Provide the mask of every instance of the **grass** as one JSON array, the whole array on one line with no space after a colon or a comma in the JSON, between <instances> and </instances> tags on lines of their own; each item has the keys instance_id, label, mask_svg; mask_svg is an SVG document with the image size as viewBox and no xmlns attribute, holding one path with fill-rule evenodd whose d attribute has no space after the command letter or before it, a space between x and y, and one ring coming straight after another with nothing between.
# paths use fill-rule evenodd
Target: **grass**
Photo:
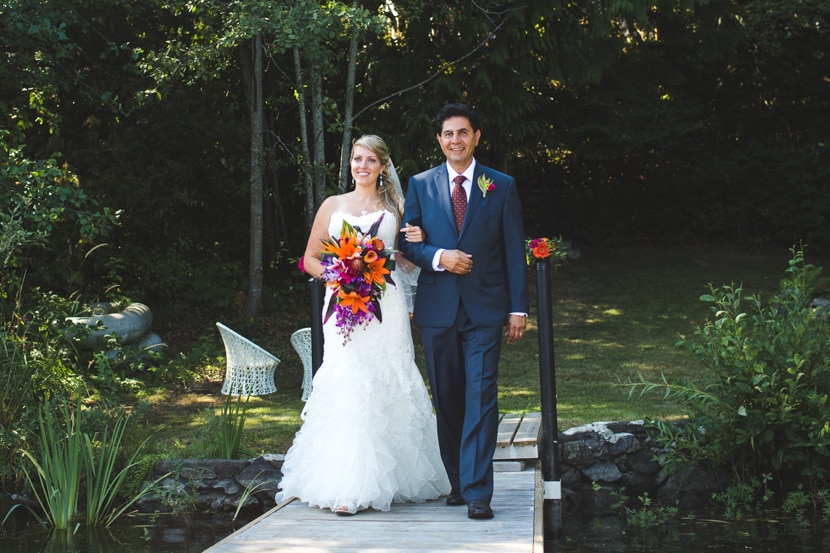
<instances>
[{"instance_id":1,"label":"grass","mask_svg":"<svg viewBox=\"0 0 830 553\"><path fill-rule=\"evenodd\" d=\"M553 272L552 291L558 423L561 430L590 422L650 418L676 419L683 416L682 407L655 394L628 399L629 387L624 384L641 373L650 380L657 380L662 372L681 379L700 380L703 368L692 354L674 347L679 334L689 334L709 316L708 307L698 300L711 284L743 283L746 293L759 292L765 299L777 290L790 256L787 248L758 254L704 246L672 249L634 249L607 251L582 251L582 256ZM250 398L242 446L255 453L285 453L300 425L302 365L289 344L290 333L304 324L303 315L281 316L287 323L257 325L259 334L251 337L282 360L276 372L277 393ZM200 368L204 380L184 393L160 391L149 397L150 405L147 418L149 429L156 432L154 450L173 456L191 456L198 448L198 431L207 423L208 411L220 405L224 398L219 395L223 375L224 359L220 357ZM528 332L519 344L503 347L500 369L500 408L503 413L540 410L538 342L535 308L535 274L531 272L531 309ZM417 328L413 329L417 351L421 347ZM823 267L822 260L812 259L808 250L808 262ZM222 341L216 333L215 338L218 352ZM419 350L415 361L424 367Z\"/></svg>"},{"instance_id":2,"label":"grass","mask_svg":"<svg viewBox=\"0 0 830 553\"><path fill-rule=\"evenodd\" d=\"M684 415L680 406L657 395L628 399L628 381L636 379L639 372L651 380L658 380L661 372L679 379L698 380L703 376L700 362L688 352L674 347L679 334L689 334L709 316L708 306L698 300L710 283L716 286L732 282L743 282L746 290L767 296L777 290L789 257L787 250L761 255L742 254L732 251L701 248L668 250L634 250L588 253L555 272L553 286L555 359L559 429L601 420L634 420L642 418L678 418Z\"/></svg>"}]
</instances>

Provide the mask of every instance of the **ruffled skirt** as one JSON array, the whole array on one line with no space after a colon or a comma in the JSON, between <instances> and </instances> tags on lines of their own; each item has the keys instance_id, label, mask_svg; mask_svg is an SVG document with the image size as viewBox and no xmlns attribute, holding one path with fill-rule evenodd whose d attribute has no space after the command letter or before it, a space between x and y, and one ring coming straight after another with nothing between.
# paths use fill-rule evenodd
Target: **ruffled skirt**
<instances>
[{"instance_id":1,"label":"ruffled skirt","mask_svg":"<svg viewBox=\"0 0 830 553\"><path fill-rule=\"evenodd\" d=\"M437 442L436 421L423 377L415 364L409 319L402 292L390 286L381 301L384 322L372 321L364 328L355 328L344 346L342 336L336 333L333 316L324 326L325 344L324 359L313 380L313 391L303 410L304 422L285 458L278 502L294 497L313 506L331 509L344 505L388 511L392 502L423 501L449 494L450 486L440 456Z\"/></svg>"}]
</instances>

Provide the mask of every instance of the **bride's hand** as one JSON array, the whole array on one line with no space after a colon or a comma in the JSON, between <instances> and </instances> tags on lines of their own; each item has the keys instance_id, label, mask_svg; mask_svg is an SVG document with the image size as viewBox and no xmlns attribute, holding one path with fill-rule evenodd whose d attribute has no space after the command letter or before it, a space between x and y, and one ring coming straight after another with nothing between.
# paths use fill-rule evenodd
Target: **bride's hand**
<instances>
[{"instance_id":1,"label":"bride's hand","mask_svg":"<svg viewBox=\"0 0 830 553\"><path fill-rule=\"evenodd\" d=\"M418 226L413 225L406 223L405 227L399 230L404 234L405 240L408 242L421 242L425 241L425 234L422 228Z\"/></svg>"}]
</instances>

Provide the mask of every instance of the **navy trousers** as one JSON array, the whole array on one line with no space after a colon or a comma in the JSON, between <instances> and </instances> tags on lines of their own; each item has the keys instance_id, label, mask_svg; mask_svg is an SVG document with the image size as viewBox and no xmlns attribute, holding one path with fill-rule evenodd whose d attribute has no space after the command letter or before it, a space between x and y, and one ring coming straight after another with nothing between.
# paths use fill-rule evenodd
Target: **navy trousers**
<instances>
[{"instance_id":1,"label":"navy trousers","mask_svg":"<svg viewBox=\"0 0 830 553\"><path fill-rule=\"evenodd\" d=\"M426 366L437 417L438 439L443 462L453 489L460 490L466 502L479 499L490 502L493 492L493 466L492 461L497 439L499 413L498 408L498 365L501 347L502 327L475 327L461 304L454 327L421 327Z\"/></svg>"}]
</instances>

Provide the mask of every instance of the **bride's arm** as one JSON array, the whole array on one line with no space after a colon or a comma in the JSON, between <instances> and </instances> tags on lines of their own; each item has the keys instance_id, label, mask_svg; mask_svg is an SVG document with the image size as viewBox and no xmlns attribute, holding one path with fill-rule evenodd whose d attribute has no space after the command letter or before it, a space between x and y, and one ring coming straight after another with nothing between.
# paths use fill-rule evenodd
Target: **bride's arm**
<instances>
[{"instance_id":1,"label":"bride's arm","mask_svg":"<svg viewBox=\"0 0 830 553\"><path fill-rule=\"evenodd\" d=\"M321 205L316 214L309 237L303 259L304 268L305 272L318 279L322 278L323 269L320 252L321 242L329 237L328 231L328 227L330 219L335 210L338 201L336 195L326 199Z\"/></svg>"}]
</instances>

